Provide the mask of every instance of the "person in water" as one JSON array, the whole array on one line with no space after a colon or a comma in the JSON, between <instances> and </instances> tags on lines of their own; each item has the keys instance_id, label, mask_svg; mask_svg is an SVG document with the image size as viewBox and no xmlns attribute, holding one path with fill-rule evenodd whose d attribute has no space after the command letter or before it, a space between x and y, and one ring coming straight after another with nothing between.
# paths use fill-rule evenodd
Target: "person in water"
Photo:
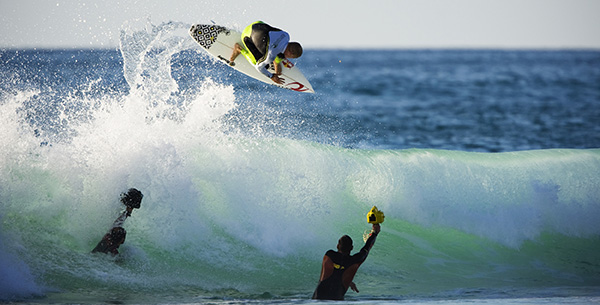
<instances>
[{"instance_id":1,"label":"person in water","mask_svg":"<svg viewBox=\"0 0 600 305\"><path fill-rule=\"evenodd\" d=\"M98 252L117 255L119 246L124 243L126 236L126 231L122 226L127 217L130 217L133 210L140 208L143 195L140 191L134 188L130 188L127 193L121 193L121 201L126 207L126 208L115 221L111 229L102 239L92 251L92 253Z\"/></svg>"},{"instance_id":2,"label":"person in water","mask_svg":"<svg viewBox=\"0 0 600 305\"><path fill-rule=\"evenodd\" d=\"M285 80L279 76L282 72L281 63L284 58L297 58L301 56L303 52L301 45L296 42L289 42L290 38L288 33L277 28L275 28L261 21L258 21L251 24L244 29L241 37L243 45L236 43L232 54L230 58L230 65L235 65L234 61L239 54L243 54L249 62L255 66L257 70L277 84L282 84ZM274 65L275 73L268 72L268 68L271 63Z\"/></svg>"},{"instance_id":3,"label":"person in water","mask_svg":"<svg viewBox=\"0 0 600 305\"><path fill-rule=\"evenodd\" d=\"M353 279L359 267L366 259L375 242L376 238L380 231L380 224L373 224L372 231L363 248L357 253L353 255L350 254L353 248L353 241L348 235L344 235L338 240L337 251L331 250L327 251L323 259L321 273L319 283L313 295L312 299L329 300L344 300L344 296L349 287L357 293L358 290L353 282Z\"/></svg>"},{"instance_id":4,"label":"person in water","mask_svg":"<svg viewBox=\"0 0 600 305\"><path fill-rule=\"evenodd\" d=\"M120 227L113 227L102 239L96 246L92 251L92 253L98 253L96 252L107 253L105 254L111 253L113 256L119 254L118 249L120 245L124 243L126 236L126 232L124 228Z\"/></svg>"}]
</instances>

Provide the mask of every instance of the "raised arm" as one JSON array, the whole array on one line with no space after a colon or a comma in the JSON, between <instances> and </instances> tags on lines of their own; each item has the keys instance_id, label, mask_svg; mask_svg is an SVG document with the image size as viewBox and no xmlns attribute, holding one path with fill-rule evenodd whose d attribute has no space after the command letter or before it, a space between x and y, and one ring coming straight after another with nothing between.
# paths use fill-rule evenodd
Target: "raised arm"
<instances>
[{"instance_id":1,"label":"raised arm","mask_svg":"<svg viewBox=\"0 0 600 305\"><path fill-rule=\"evenodd\" d=\"M131 213L133 209L132 207L127 207L126 210L122 211L121 213L115 221L112 227L122 227L124 222L125 221L127 217L131 216Z\"/></svg>"},{"instance_id":2,"label":"raised arm","mask_svg":"<svg viewBox=\"0 0 600 305\"><path fill-rule=\"evenodd\" d=\"M376 240L376 238L380 231L380 225L378 224L373 224L372 228L372 232L371 234L365 243L365 244L357 255L361 255L361 259L363 262L366 258L369 252L373 246Z\"/></svg>"}]
</instances>

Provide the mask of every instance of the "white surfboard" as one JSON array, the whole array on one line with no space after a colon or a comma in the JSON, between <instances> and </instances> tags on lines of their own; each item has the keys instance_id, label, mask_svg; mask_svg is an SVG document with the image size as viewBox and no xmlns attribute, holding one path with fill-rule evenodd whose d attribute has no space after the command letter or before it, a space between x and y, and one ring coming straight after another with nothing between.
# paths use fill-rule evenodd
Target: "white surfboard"
<instances>
[{"instance_id":1,"label":"white surfboard","mask_svg":"<svg viewBox=\"0 0 600 305\"><path fill-rule=\"evenodd\" d=\"M204 48L207 52L220 61L228 65L235 43L237 43L243 46L241 39L241 33L222 26L202 24L196 24L191 27L189 32L193 39ZM258 71L241 53L234 61L235 65L231 67L249 76L266 83L299 92L315 93L313 88L301 72L292 62L287 59L282 60L282 74L280 77L284 79L284 83L280 85L275 83L269 78ZM271 64L269 71L273 73L274 70Z\"/></svg>"}]
</instances>

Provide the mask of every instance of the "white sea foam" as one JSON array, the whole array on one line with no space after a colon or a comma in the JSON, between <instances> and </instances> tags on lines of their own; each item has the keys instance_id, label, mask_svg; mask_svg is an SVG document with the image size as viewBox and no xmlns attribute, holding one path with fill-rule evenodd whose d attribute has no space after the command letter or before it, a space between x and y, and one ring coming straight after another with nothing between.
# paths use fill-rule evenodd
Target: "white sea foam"
<instances>
[{"instance_id":1,"label":"white sea foam","mask_svg":"<svg viewBox=\"0 0 600 305\"><path fill-rule=\"evenodd\" d=\"M549 258L532 266L528 262L539 259L540 249L523 254L517 267L504 265L505 259L520 255L518 250L530 241L542 243L544 234L567 236L567 241L579 246L577 238L594 238L600 235L600 189L600 150L548 150L495 154L426 150L367 150L347 149L303 141L268 137L248 137L226 128L224 118L237 107L237 96L232 86L223 85L209 78L201 80L193 90L181 90L171 76L170 61L173 54L191 48L182 38L172 33L184 25L168 24L158 27L124 28L122 47L126 78L131 90L120 96L108 95L72 97L85 115L74 116L63 109L64 126L68 133L48 138L35 132L21 107L39 92L18 92L5 96L0 106L0 212L3 232L0 236L0 265L2 273L20 281L0 282L0 297L41 293L37 281L45 281L68 290L74 281L87 288L102 285L124 289L174 289L184 284L205 289L230 288L248 292L255 288L309 291L315 284L305 279L317 277L320 257L342 234L353 233L356 241L366 226L364 215L373 204L386 213L386 222L377 247L386 266L370 265L371 279L387 288L402 275L449 280L448 274L460 274L469 285L505 272L519 283L519 267L538 272L537 281L547 275L578 280L587 274L571 276L580 267ZM119 193L133 186L145 193L142 205L125 224L128 239L121 249L124 262L87 253L106 231L122 207L118 200ZM479 265L471 262L474 256L484 256L492 252L498 255ZM413 274L407 261L423 267L423 276ZM455 243L475 253L450 248Z\"/></svg>"}]
</instances>

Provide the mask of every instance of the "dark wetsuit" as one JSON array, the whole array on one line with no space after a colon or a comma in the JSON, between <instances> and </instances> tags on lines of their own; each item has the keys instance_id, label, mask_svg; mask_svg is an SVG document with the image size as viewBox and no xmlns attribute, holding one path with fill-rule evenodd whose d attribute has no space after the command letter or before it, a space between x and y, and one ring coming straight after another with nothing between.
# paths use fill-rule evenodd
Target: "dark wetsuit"
<instances>
[{"instance_id":1,"label":"dark wetsuit","mask_svg":"<svg viewBox=\"0 0 600 305\"><path fill-rule=\"evenodd\" d=\"M372 233L361 250L357 253L351 256L332 250L327 251L325 255L333 261L334 267L333 272L330 276L319 283L313 295L312 299L333 300L343 300L348 287L344 285L344 273L348 271L351 272L356 272L357 268L365 261L376 239L377 233Z\"/></svg>"},{"instance_id":2,"label":"dark wetsuit","mask_svg":"<svg viewBox=\"0 0 600 305\"><path fill-rule=\"evenodd\" d=\"M242 34L241 38L244 45L244 49L242 53L256 68L259 72L270 78L274 75L268 71L269 65L274 62L278 64L285 58L284 53L289 42L289 34L286 32L259 21L258 21L246 27Z\"/></svg>"},{"instance_id":3,"label":"dark wetsuit","mask_svg":"<svg viewBox=\"0 0 600 305\"><path fill-rule=\"evenodd\" d=\"M118 245L113 244L110 233L107 233L92 251L92 253L100 252L103 253L110 253L114 255L118 254Z\"/></svg>"},{"instance_id":4,"label":"dark wetsuit","mask_svg":"<svg viewBox=\"0 0 600 305\"><path fill-rule=\"evenodd\" d=\"M126 232L123 228L119 227L114 227L111 231L104 235L102 239L92 251L92 253L100 252L103 253L110 253L114 255L119 254L118 249L121 244L125 241L126 236Z\"/></svg>"},{"instance_id":5,"label":"dark wetsuit","mask_svg":"<svg viewBox=\"0 0 600 305\"><path fill-rule=\"evenodd\" d=\"M282 31L267 24L260 22L256 22L251 25L251 32L249 36L243 37L243 43L252 54L256 60L257 64L265 60L267 55L270 42L269 39L269 33L273 31L276 32ZM279 54L277 55L283 57L283 54Z\"/></svg>"}]
</instances>

